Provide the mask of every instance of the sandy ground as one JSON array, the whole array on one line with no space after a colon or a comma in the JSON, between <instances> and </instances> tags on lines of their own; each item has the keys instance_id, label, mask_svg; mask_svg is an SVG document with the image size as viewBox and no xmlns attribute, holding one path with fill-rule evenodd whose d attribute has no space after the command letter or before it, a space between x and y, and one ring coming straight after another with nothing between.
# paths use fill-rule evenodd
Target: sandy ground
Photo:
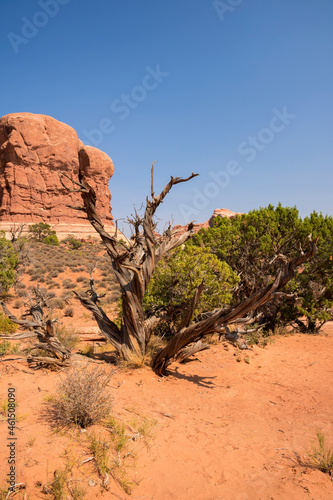
<instances>
[{"instance_id":1,"label":"sandy ground","mask_svg":"<svg viewBox=\"0 0 333 500\"><path fill-rule=\"evenodd\" d=\"M18 421L16 431L17 474L16 481L25 483L26 487L16 498L53 498L42 493L42 485L51 480L55 470L61 468L69 459L76 463L73 473L85 490L84 498L137 498L151 500L208 500L223 499L289 500L293 499L328 500L333 498L333 483L328 475L306 465L307 454L319 428L324 434L329 444L333 446L333 324L326 326L326 334L318 336L295 335L277 338L265 348L256 347L252 350L240 353L242 360L238 362L236 349L222 344L213 345L211 350L200 353L192 362L171 365L168 377L158 378L148 367L132 371L116 368L113 378L114 413L123 420L146 417L155 424L149 446L139 445L137 464L127 472L136 483L129 497L117 483L110 478L107 490L103 489L93 461L80 465L90 455L85 440L89 431L54 432L44 397L55 393L60 374L43 370L33 371L16 356L5 357L0 363L0 400L5 401L8 386L16 389ZM8 430L6 420L0 421L0 487L5 488L6 475L9 471L7 442Z\"/></svg>"}]
</instances>

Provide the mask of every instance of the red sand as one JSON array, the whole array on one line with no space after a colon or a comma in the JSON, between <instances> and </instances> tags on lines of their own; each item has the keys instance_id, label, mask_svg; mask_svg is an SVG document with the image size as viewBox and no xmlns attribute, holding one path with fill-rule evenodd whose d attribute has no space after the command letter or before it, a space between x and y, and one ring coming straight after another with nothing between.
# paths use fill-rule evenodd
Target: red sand
<instances>
[{"instance_id":1,"label":"red sand","mask_svg":"<svg viewBox=\"0 0 333 500\"><path fill-rule=\"evenodd\" d=\"M150 449L141 448L136 469L129 472L130 477L142 480L133 490L131 497L152 500L213 500L217 499L254 500L328 500L333 498L333 483L330 477L319 471L298 463L297 455L305 462L318 428L325 434L329 445L333 445L332 431L333 415L333 329L331 324L326 327L327 334L318 336L296 335L276 338L272 344L241 353L243 360L237 363L236 349L219 344L200 354L191 363L171 365L169 377L159 378L148 368L130 371L117 368L114 377L114 410L116 415L127 420L139 413L157 421ZM46 418L45 395L53 394L61 373L30 370L23 361L0 362L0 399L5 400L8 386L13 385L16 389L18 405L17 412L24 418L17 423L17 452L18 466L17 481L26 483L26 499L47 498L36 483L44 484L52 478L55 470L64 466L68 457L73 457L80 463L91 454L84 445L85 432L80 443L74 432L53 435L50 423ZM109 491L102 490L92 461L78 468L76 476L86 491L85 499L102 498L131 498L111 479ZM4 488L8 470L6 445L8 434L6 421L0 423L0 487ZM89 479L94 479L96 486L88 486ZM16 498L24 498L24 492L20 492ZM35 436L35 443L27 444ZM243 362L248 355L250 363Z\"/></svg>"}]
</instances>

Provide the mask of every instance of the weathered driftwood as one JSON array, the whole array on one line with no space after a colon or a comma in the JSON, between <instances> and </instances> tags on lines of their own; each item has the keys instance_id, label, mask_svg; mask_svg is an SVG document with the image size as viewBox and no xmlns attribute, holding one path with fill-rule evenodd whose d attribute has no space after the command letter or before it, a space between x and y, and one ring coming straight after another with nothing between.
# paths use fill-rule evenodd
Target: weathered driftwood
<instances>
[{"instance_id":1,"label":"weathered driftwood","mask_svg":"<svg viewBox=\"0 0 333 500\"><path fill-rule=\"evenodd\" d=\"M132 351L144 357L146 346L159 319L155 317L145 318L143 308L143 298L151 277L160 259L169 252L185 243L193 233L193 223L189 224L186 231L182 234L172 229L170 225L161 237L155 234L156 225L153 220L156 210L174 185L188 181L197 175L192 173L187 179L172 178L157 197L154 192L154 163L151 174L151 199L147 198L144 215L142 219L137 212L128 220L134 229L134 234L131 242L119 242L115 237L107 233L96 211L96 192L83 178L81 172L77 180L70 179L66 174L62 175L72 181L76 188L70 190L82 193L83 206L71 207L85 212L89 221L100 236L110 257L115 275L120 286L122 297L122 322L120 328L110 320L98 304L98 296L91 279L91 297L77 296L81 303L92 312L101 330L111 343L125 359ZM193 313L203 288L204 284L199 285L194 297L185 311L180 330L154 358L152 365L157 373L164 374L167 368L174 360L182 358L200 350L201 344L197 344L203 337L212 333L225 331L225 325L238 321L246 323L248 319L243 317L273 299L279 290L292 278L297 267L301 265L316 252L316 244L310 238L310 248L306 253L302 252L295 258L291 260L279 253L275 258L281 260L281 267L275 279L266 287L250 295L248 299L235 306L216 310L197 323L191 324Z\"/></svg>"}]
</instances>

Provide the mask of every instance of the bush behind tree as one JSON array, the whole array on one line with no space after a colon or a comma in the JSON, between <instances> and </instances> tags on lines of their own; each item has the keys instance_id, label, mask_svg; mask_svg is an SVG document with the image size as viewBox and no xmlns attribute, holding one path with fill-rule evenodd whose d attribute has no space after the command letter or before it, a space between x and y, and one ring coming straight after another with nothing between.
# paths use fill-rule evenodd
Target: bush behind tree
<instances>
[{"instance_id":1,"label":"bush behind tree","mask_svg":"<svg viewBox=\"0 0 333 500\"><path fill-rule=\"evenodd\" d=\"M239 278L227 263L223 262L206 247L194 247L188 246L183 249L179 247L160 261L150 282L144 297L144 309L147 316L158 313L165 313L165 320L161 326L164 331L168 330L167 338L179 327L187 304L192 300L199 285L204 281L204 288L194 311L193 320L197 320L203 313L231 303L233 296L232 290L239 283Z\"/></svg>"},{"instance_id":2,"label":"bush behind tree","mask_svg":"<svg viewBox=\"0 0 333 500\"><path fill-rule=\"evenodd\" d=\"M302 267L282 290L286 294L284 298L276 299L261 309L269 328L274 328L277 323L287 324L294 323L305 331L317 331L327 321L332 318L333 296L333 217L314 212L303 220L296 207L284 207L280 204L276 207L270 205L236 217L232 220L219 217L214 219L212 228L200 230L187 244L191 246L209 247L214 254L226 262L241 276L242 280L235 296L236 300L244 300L252 293L269 283L278 270L280 263L279 254L294 256L306 246L309 233L318 240L318 253ZM305 322L300 318L307 317Z\"/></svg>"}]
</instances>

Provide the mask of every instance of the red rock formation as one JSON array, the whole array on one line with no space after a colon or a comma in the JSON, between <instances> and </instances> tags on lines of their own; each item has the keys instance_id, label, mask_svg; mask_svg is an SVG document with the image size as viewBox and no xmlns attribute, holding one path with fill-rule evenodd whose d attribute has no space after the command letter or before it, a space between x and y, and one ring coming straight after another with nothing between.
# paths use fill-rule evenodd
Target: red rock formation
<instances>
[{"instance_id":1,"label":"red rock formation","mask_svg":"<svg viewBox=\"0 0 333 500\"><path fill-rule=\"evenodd\" d=\"M235 213L228 209L215 209L213 213L213 214L209 220L203 223L198 223L194 224L194 230L196 234L201 228L207 229L213 226L213 220L217 217L227 217L232 220L236 215L242 215L242 213ZM180 225L175 225L172 229L177 231L181 234L183 234L187 229L187 225L184 226Z\"/></svg>"},{"instance_id":2,"label":"red rock formation","mask_svg":"<svg viewBox=\"0 0 333 500\"><path fill-rule=\"evenodd\" d=\"M236 213L228 209L227 209L221 208L223 209L215 209L212 216L209 220L208 223L209 227L212 227L213 225L213 220L217 217L226 217L232 220L236 215L242 215L242 213Z\"/></svg>"},{"instance_id":3,"label":"red rock formation","mask_svg":"<svg viewBox=\"0 0 333 500\"><path fill-rule=\"evenodd\" d=\"M111 196L108 186L108 182L114 171L112 160L103 152L93 147L83 145L73 128L48 116L29 113L8 114L0 119L0 229L9 229L13 224L46 222L55 229L60 239L71 233L78 237L98 236L86 218L84 213L67 207L67 205L82 205L82 200L79 194L68 192L61 183L59 173L64 172L75 180L80 172L82 179L89 182L98 192L97 210L108 231L114 232L114 228L110 202ZM67 185L71 183L65 180Z\"/></svg>"}]
</instances>

